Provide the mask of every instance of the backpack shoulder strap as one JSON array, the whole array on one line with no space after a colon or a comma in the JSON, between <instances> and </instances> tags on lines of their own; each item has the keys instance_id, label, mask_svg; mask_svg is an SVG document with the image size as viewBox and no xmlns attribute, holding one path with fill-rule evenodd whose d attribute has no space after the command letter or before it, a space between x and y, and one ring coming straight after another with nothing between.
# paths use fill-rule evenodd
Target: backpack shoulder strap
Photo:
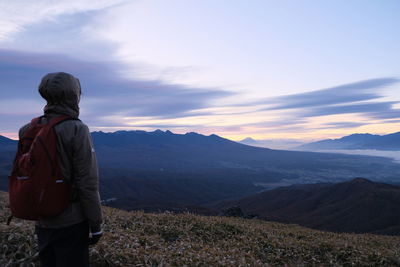
<instances>
[{"instance_id":1,"label":"backpack shoulder strap","mask_svg":"<svg viewBox=\"0 0 400 267\"><path fill-rule=\"evenodd\" d=\"M43 116L41 116L32 119L29 125L21 137L21 139L25 139L32 140L34 139L37 133L40 122Z\"/></svg>"},{"instance_id":2,"label":"backpack shoulder strap","mask_svg":"<svg viewBox=\"0 0 400 267\"><path fill-rule=\"evenodd\" d=\"M45 126L50 129L59 124L65 121L70 120L76 120L80 121L80 119L71 117L67 115L62 115L57 117L56 117L50 120Z\"/></svg>"},{"instance_id":3,"label":"backpack shoulder strap","mask_svg":"<svg viewBox=\"0 0 400 267\"><path fill-rule=\"evenodd\" d=\"M74 119L69 116L65 115L61 115L61 116L56 117L52 119L49 121L47 126L50 128L51 128L60 123L66 120L69 120Z\"/></svg>"},{"instance_id":4,"label":"backpack shoulder strap","mask_svg":"<svg viewBox=\"0 0 400 267\"><path fill-rule=\"evenodd\" d=\"M42 118L43 117L45 116L40 116L35 118L34 117L31 121L31 125L30 123L31 126L35 126L40 123L40 122Z\"/></svg>"}]
</instances>

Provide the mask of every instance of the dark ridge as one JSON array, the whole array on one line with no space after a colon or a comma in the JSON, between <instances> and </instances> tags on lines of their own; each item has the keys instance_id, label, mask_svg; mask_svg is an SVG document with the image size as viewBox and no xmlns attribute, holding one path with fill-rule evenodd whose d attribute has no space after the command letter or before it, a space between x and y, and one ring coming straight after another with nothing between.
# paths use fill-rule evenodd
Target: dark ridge
<instances>
[{"instance_id":1,"label":"dark ridge","mask_svg":"<svg viewBox=\"0 0 400 267\"><path fill-rule=\"evenodd\" d=\"M299 185L284 187L264 192L235 201L220 204L216 207L221 211L231 206L238 206L246 214L255 214L264 219L288 223L294 223L312 228L337 232L370 233L393 235L400 235L400 187L383 183L373 182L364 178L357 178L350 181L334 184L329 183L321 184Z\"/></svg>"},{"instance_id":2,"label":"dark ridge","mask_svg":"<svg viewBox=\"0 0 400 267\"><path fill-rule=\"evenodd\" d=\"M337 139L328 139L310 143L302 145L297 148L301 149L322 150L345 149L372 149L393 151L400 150L400 132L384 135L360 134L354 134Z\"/></svg>"},{"instance_id":3,"label":"dark ridge","mask_svg":"<svg viewBox=\"0 0 400 267\"><path fill-rule=\"evenodd\" d=\"M94 142L96 146L108 146L112 147L119 146L146 145L158 146L173 145L205 145L226 144L241 146L243 145L218 136L214 134L207 136L193 132L189 132L185 134L175 134L168 130L164 132L163 130L158 129L152 132L148 132L139 130L131 131L118 131L113 133L93 132L92 135Z\"/></svg>"}]
</instances>

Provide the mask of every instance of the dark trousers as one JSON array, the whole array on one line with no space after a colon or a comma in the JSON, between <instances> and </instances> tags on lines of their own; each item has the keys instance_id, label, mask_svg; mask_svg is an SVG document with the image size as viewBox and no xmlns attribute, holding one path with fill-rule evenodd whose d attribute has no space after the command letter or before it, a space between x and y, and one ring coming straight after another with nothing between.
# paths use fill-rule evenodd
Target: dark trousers
<instances>
[{"instance_id":1,"label":"dark trousers","mask_svg":"<svg viewBox=\"0 0 400 267\"><path fill-rule=\"evenodd\" d=\"M89 250L88 245L89 227L87 221L70 226L56 229L36 227L36 232L38 237L39 255L42 266L47 267L85 267L89 266Z\"/></svg>"}]
</instances>

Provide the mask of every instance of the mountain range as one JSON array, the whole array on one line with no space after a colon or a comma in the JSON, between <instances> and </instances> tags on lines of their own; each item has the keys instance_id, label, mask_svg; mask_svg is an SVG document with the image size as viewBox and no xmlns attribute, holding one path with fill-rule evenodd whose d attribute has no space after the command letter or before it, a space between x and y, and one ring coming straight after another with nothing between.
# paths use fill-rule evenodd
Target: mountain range
<instances>
[{"instance_id":1,"label":"mountain range","mask_svg":"<svg viewBox=\"0 0 400 267\"><path fill-rule=\"evenodd\" d=\"M140 131L118 131L113 133L93 132L92 135L100 168L100 196L111 206L127 209L143 209L148 211L171 210L202 210L204 206L224 200L241 198L268 189L290 184L345 181L358 176L376 180L396 183L400 174L399 165L386 158L325 153L276 150L245 145L214 135L205 136L197 133L175 134L169 131L156 130L152 132ZM16 141L1 139L5 142L13 144L13 150L8 146L0 146L0 189L7 189L7 177L15 151Z\"/></svg>"},{"instance_id":2,"label":"mountain range","mask_svg":"<svg viewBox=\"0 0 400 267\"><path fill-rule=\"evenodd\" d=\"M204 172L211 171L229 170L237 172L245 171L249 173L247 178L252 180L250 173L255 174L259 173L270 174L276 178L269 177L267 180L279 181L283 179L290 179L315 177L316 171L323 178L329 178L331 172L335 171L337 176L349 177L361 176L379 179L379 173L374 171L376 168L370 168L370 164L387 164L398 168L398 164L391 165L387 159L377 157L359 156L328 153L276 150L245 145L214 135L207 136L196 133L177 134L167 131L156 130L152 132L140 131L118 131L113 133L93 132L92 136L99 160L100 166L107 168L112 168L133 170L153 170L166 172L171 171L191 172L200 170ZM262 183L259 176L254 179ZM370 170L375 173L371 175ZM343 171L348 174L341 173ZM361 172L365 172L366 176Z\"/></svg>"},{"instance_id":3,"label":"mountain range","mask_svg":"<svg viewBox=\"0 0 400 267\"><path fill-rule=\"evenodd\" d=\"M328 139L310 143L299 146L296 148L303 150L362 150L371 149L375 150L400 151L400 132L385 135L361 134L354 134L337 139Z\"/></svg>"},{"instance_id":4,"label":"mountain range","mask_svg":"<svg viewBox=\"0 0 400 267\"><path fill-rule=\"evenodd\" d=\"M239 200L219 203L215 208L222 210L236 206L240 208L243 213L269 220L288 223L294 223L315 229L339 232L368 233L395 235L400 235L400 186L374 182L361 178L357 178L350 181L339 183L326 183L302 185L295 185L262 192Z\"/></svg>"}]
</instances>

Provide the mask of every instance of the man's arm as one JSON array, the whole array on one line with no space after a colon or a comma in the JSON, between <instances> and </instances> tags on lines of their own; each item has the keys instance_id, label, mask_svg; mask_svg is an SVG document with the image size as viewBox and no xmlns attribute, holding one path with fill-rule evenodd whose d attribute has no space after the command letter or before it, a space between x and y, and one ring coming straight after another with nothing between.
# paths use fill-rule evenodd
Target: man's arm
<instances>
[{"instance_id":1,"label":"man's arm","mask_svg":"<svg viewBox=\"0 0 400 267\"><path fill-rule=\"evenodd\" d=\"M99 192L98 169L96 156L94 150L90 133L88 127L83 124L82 127L78 127L76 134L73 141L73 168L74 178L78 192L79 199L84 215L87 219L89 224L91 233L101 235L102 231L101 230L102 216Z\"/></svg>"}]
</instances>

